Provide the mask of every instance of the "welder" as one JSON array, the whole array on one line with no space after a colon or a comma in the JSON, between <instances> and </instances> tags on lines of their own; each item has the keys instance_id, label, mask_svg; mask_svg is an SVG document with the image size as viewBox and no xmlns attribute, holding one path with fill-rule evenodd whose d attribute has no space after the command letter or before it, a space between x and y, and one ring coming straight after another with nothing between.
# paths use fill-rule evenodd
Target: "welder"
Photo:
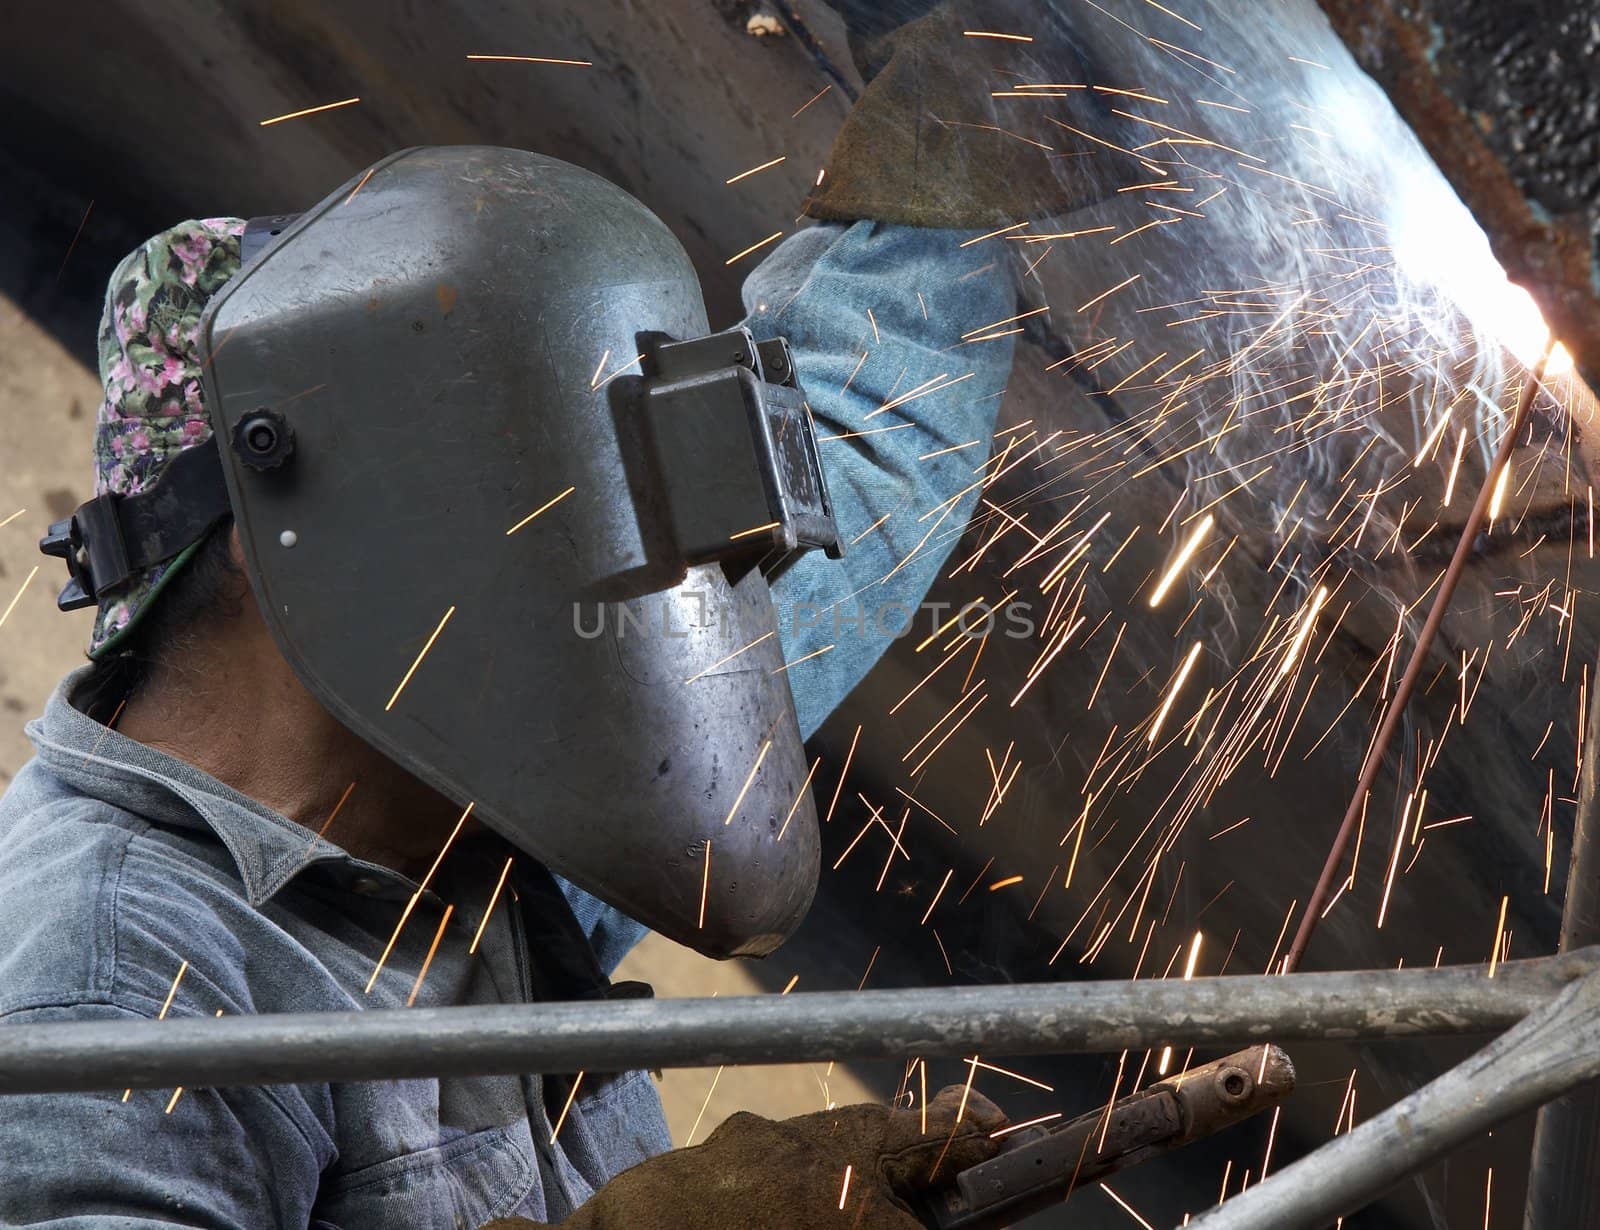
<instances>
[{"instance_id":1,"label":"welder","mask_svg":"<svg viewBox=\"0 0 1600 1230\"><path fill-rule=\"evenodd\" d=\"M868 84L806 209L814 217L746 279L742 324L711 331L692 267L668 228L614 184L549 157L499 148L423 148L392 155L295 217L187 221L142 244L112 274L102 321L95 495L41 545L69 565L61 605L97 607L87 665L67 676L29 731L37 750L0 805L0 1022L108 1020L566 1000L648 994L607 976L647 927L716 957L769 953L800 923L816 886L819 840L803 743L901 631L880 613L920 603L978 501L1019 309L1004 242L973 242L997 224L1073 208L1096 193L1077 172L1062 179L1044 146L1003 131L952 6L871 43ZM855 1105L777 1123L737 1114L699 1147L673 1152L649 1074L626 1072L12 1097L0 1119L0 1219L9 1225L473 1226L511 1217L587 1226L818 1225L824 1212L866 1227L915 1225L904 1197L992 1154L1000 1111L958 1089L912 1111Z\"/></svg>"}]
</instances>

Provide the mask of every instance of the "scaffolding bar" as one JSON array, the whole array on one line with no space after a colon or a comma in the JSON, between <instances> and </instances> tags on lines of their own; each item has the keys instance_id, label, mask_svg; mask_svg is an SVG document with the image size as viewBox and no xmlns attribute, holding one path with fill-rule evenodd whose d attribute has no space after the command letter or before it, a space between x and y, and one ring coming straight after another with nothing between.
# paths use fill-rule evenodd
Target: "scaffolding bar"
<instances>
[{"instance_id":1,"label":"scaffolding bar","mask_svg":"<svg viewBox=\"0 0 1600 1230\"><path fill-rule=\"evenodd\" d=\"M704 999L645 1000L175 1019L132 1023L94 1021L0 1026L0 1093L249 1085L544 1072L549 1073L924 1056L1096 1053L1165 1044L1202 1046L1340 1039L1373 1039L1495 1032L1508 1028L1600 965L1599 947L1555 957L1501 964L1491 979L1483 966L1126 982L1079 982Z\"/></svg>"},{"instance_id":2,"label":"scaffolding bar","mask_svg":"<svg viewBox=\"0 0 1600 1230\"><path fill-rule=\"evenodd\" d=\"M1194 1230L1320 1230L1372 1201L1395 1183L1506 1120L1600 1077L1600 974L1590 974L1469 1059L1365 1123L1189 1223Z\"/></svg>"}]
</instances>

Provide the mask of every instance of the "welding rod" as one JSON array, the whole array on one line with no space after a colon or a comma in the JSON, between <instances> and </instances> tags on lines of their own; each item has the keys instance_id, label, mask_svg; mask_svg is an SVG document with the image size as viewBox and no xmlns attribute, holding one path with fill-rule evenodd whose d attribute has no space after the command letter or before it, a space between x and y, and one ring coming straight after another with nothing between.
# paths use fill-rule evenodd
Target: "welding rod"
<instances>
[{"instance_id":1,"label":"welding rod","mask_svg":"<svg viewBox=\"0 0 1600 1230\"><path fill-rule=\"evenodd\" d=\"M1394 1038L1496 1032L1508 1028L1600 964L1600 945L1556 957L1501 963L1491 979L1483 966L1168 980L1073 982L718 998L475 1006L334 1013L184 1017L145 1022L95 1021L0 1025L0 1093L252 1085L542 1072L551 1073L879 1058L1097 1053L1157 1045L1200 1046L1319 1040Z\"/></svg>"}]
</instances>

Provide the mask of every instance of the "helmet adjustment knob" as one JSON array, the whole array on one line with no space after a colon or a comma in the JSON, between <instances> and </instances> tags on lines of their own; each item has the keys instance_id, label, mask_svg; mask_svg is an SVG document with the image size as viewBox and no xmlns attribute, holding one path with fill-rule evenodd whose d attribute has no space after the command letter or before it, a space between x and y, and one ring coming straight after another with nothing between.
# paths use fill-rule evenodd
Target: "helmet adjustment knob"
<instances>
[{"instance_id":1,"label":"helmet adjustment knob","mask_svg":"<svg viewBox=\"0 0 1600 1230\"><path fill-rule=\"evenodd\" d=\"M286 419L279 411L262 407L246 415L237 422L233 434L233 449L244 464L255 470L263 471L280 467L294 450L294 433Z\"/></svg>"}]
</instances>

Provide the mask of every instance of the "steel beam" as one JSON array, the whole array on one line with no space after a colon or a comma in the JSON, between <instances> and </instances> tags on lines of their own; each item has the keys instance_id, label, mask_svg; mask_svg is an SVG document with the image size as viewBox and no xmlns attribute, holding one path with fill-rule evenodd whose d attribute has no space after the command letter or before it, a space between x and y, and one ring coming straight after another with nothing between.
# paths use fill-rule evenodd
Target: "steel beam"
<instances>
[{"instance_id":1,"label":"steel beam","mask_svg":"<svg viewBox=\"0 0 1600 1230\"><path fill-rule=\"evenodd\" d=\"M0 1026L0 1093L238 1085L772 1063L884 1057L1096 1053L1164 1044L1202 1046L1340 1039L1375 1039L1494 1032L1509 1027L1600 965L1600 947L1559 957L1502 964L1491 978L1481 966L1129 982L1087 982L694 999L481 1006L408 1010Z\"/></svg>"}]
</instances>

